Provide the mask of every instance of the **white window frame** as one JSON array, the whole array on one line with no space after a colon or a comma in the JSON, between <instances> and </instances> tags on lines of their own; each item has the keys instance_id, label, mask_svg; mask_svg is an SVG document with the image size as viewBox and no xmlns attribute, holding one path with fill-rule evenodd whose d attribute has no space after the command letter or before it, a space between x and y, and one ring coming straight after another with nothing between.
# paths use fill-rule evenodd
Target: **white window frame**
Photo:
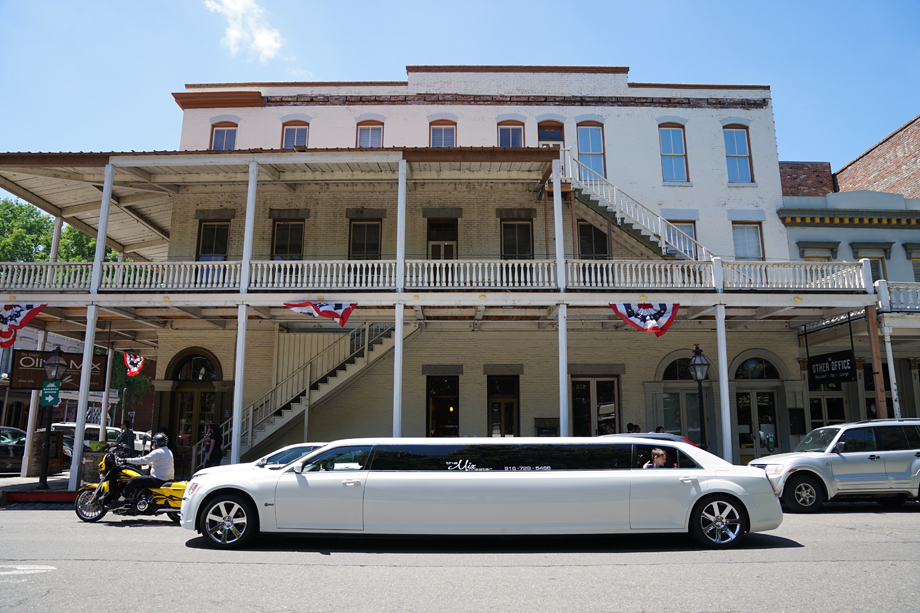
<instances>
[{"instance_id":1,"label":"white window frame","mask_svg":"<svg viewBox=\"0 0 920 613\"><path fill-rule=\"evenodd\" d=\"M740 261L764 261L764 252L762 232L762 228L760 223L749 223L733 222L732 227L733 239L733 243L735 251L735 260ZM739 238L746 238L745 242L751 244L749 240L751 236L756 237L757 246L759 253L756 255L739 255L738 250ZM739 231L743 229L747 235L746 237L739 237Z\"/></svg>"},{"instance_id":2,"label":"white window frame","mask_svg":"<svg viewBox=\"0 0 920 613\"><path fill-rule=\"evenodd\" d=\"M524 134L524 126L518 123L498 124L498 147L525 147ZM514 145L514 133L518 133L520 142L518 145ZM502 144L503 140L503 132L508 135L508 142L512 144Z\"/></svg>"},{"instance_id":3,"label":"white window frame","mask_svg":"<svg viewBox=\"0 0 920 613\"><path fill-rule=\"evenodd\" d=\"M684 128L682 126L671 124L664 124L659 126L659 141L661 153L662 175L662 181L670 183L689 183L689 173L686 143ZM682 178L667 178L666 168L668 163L673 170L680 166L682 169L683 174ZM673 149L678 140L673 137L675 132L679 133L679 137L680 152L676 153ZM666 151L665 133L667 133L670 151Z\"/></svg>"},{"instance_id":4,"label":"white window frame","mask_svg":"<svg viewBox=\"0 0 920 613\"><path fill-rule=\"evenodd\" d=\"M371 124L369 125L359 125L357 128L357 147L362 148L378 148L383 146L383 125L379 124ZM364 142L367 144L362 144L362 133L366 135ZM374 141L376 131L377 142Z\"/></svg>"},{"instance_id":5,"label":"white window frame","mask_svg":"<svg viewBox=\"0 0 920 613\"><path fill-rule=\"evenodd\" d=\"M457 132L455 124L432 124L430 127L430 147L456 147L457 143L456 136ZM444 144L446 134L450 132L450 144ZM436 134L439 134L440 144L436 144L437 139Z\"/></svg>"},{"instance_id":6,"label":"white window frame","mask_svg":"<svg viewBox=\"0 0 920 613\"><path fill-rule=\"evenodd\" d=\"M728 178L729 183L750 183L754 182L754 177L750 145L749 132L746 127L725 127L723 130L723 137L726 149L725 149ZM738 153L737 145L739 144L738 136L743 135L743 142L745 149L745 153ZM732 180L732 171L733 165L738 173L737 179ZM746 169L747 175L746 177L740 174L742 163ZM733 146L731 146L728 137L732 136Z\"/></svg>"},{"instance_id":7,"label":"white window frame","mask_svg":"<svg viewBox=\"0 0 920 613\"><path fill-rule=\"evenodd\" d=\"M293 149L296 147L307 147L309 136L309 125L291 125L283 127L283 136L282 149ZM289 134L293 134L292 138L289 138Z\"/></svg>"},{"instance_id":8,"label":"white window frame","mask_svg":"<svg viewBox=\"0 0 920 613\"><path fill-rule=\"evenodd\" d=\"M237 126L227 126L225 127L215 127L212 129L211 144L211 149L216 150L231 151L235 150L235 144L237 133ZM232 139L233 141L229 147L226 146L226 142L229 135L232 135ZM221 147L217 146L219 138Z\"/></svg>"}]
</instances>

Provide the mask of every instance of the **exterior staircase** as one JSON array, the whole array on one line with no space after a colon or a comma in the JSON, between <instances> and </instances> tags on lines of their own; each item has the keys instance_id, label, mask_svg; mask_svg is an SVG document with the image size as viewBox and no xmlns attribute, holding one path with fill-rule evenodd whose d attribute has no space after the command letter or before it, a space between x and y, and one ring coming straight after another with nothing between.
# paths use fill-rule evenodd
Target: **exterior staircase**
<instances>
[{"instance_id":1,"label":"exterior staircase","mask_svg":"<svg viewBox=\"0 0 920 613\"><path fill-rule=\"evenodd\" d=\"M704 246L662 217L646 207L612 183L571 156L571 152L566 150L564 167L569 170L569 176L576 199L579 203L606 218L645 247L666 258L675 258L702 261L710 261L715 255Z\"/></svg>"},{"instance_id":2,"label":"exterior staircase","mask_svg":"<svg viewBox=\"0 0 920 613\"><path fill-rule=\"evenodd\" d=\"M241 422L240 453L241 457L307 410L315 407L333 396L362 375L395 347L396 335L394 323L372 323L368 322L344 335L243 410ZM193 473L203 465L203 440L192 447ZM228 448L233 438L232 418L221 424L224 449ZM404 325L402 330L403 342L419 331L418 325Z\"/></svg>"}]
</instances>

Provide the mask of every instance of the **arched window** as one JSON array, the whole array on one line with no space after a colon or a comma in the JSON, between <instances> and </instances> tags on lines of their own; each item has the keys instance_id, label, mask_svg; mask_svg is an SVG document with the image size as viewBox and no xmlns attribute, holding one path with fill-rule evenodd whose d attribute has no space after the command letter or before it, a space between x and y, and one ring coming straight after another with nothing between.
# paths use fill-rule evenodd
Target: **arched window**
<instances>
[{"instance_id":1,"label":"arched window","mask_svg":"<svg viewBox=\"0 0 920 613\"><path fill-rule=\"evenodd\" d=\"M456 122L442 119L430 122L430 138L429 147L453 147L457 146L457 127Z\"/></svg>"},{"instance_id":2,"label":"arched window","mask_svg":"<svg viewBox=\"0 0 920 613\"><path fill-rule=\"evenodd\" d=\"M308 122L301 120L292 120L284 123L282 133L282 149L293 149L301 147L305 148L308 146L309 126Z\"/></svg>"},{"instance_id":3,"label":"arched window","mask_svg":"<svg viewBox=\"0 0 920 613\"><path fill-rule=\"evenodd\" d=\"M664 370L662 377L663 381L694 381L689 370L690 358L678 358L670 363ZM706 381L711 379L707 371Z\"/></svg>"},{"instance_id":4,"label":"arched window","mask_svg":"<svg viewBox=\"0 0 920 613\"><path fill-rule=\"evenodd\" d=\"M357 124L357 140L356 145L360 148L378 148L383 146L383 122L374 120L363 121Z\"/></svg>"},{"instance_id":5,"label":"arched window","mask_svg":"<svg viewBox=\"0 0 920 613\"><path fill-rule=\"evenodd\" d=\"M224 150L231 151L235 149L235 143L238 125L236 123L227 121L222 121L212 124L211 139L211 150Z\"/></svg>"},{"instance_id":6,"label":"arched window","mask_svg":"<svg viewBox=\"0 0 920 613\"><path fill-rule=\"evenodd\" d=\"M185 381L213 381L217 379L217 370L208 358L198 355L193 356L189 356L182 362L177 370L176 380Z\"/></svg>"},{"instance_id":7,"label":"arched window","mask_svg":"<svg viewBox=\"0 0 920 613\"><path fill-rule=\"evenodd\" d=\"M507 120L498 123L498 143L499 147L524 147L524 124L519 121Z\"/></svg>"},{"instance_id":8,"label":"arched window","mask_svg":"<svg viewBox=\"0 0 920 613\"><path fill-rule=\"evenodd\" d=\"M780 380L781 378L778 370L771 362L759 357L754 357L743 361L738 367L735 373L735 380Z\"/></svg>"}]
</instances>

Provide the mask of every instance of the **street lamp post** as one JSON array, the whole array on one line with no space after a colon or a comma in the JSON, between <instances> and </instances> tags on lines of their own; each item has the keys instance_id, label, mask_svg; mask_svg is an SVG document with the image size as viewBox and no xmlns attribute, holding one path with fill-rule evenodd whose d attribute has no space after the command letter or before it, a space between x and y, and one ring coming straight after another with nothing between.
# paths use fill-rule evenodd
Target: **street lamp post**
<instances>
[{"instance_id":1,"label":"street lamp post","mask_svg":"<svg viewBox=\"0 0 920 613\"><path fill-rule=\"evenodd\" d=\"M688 367L692 378L698 385L698 400L700 427L700 447L705 450L707 447L702 382L706 379L710 364L697 343Z\"/></svg>"},{"instance_id":2,"label":"street lamp post","mask_svg":"<svg viewBox=\"0 0 920 613\"><path fill-rule=\"evenodd\" d=\"M47 406L46 412L45 429L45 437L43 445L40 480L35 489L48 489L47 481L48 465L50 454L50 437L52 421L53 406ZM67 365L64 359L62 359L62 351L59 345L44 363L47 380L58 382L62 379L67 369Z\"/></svg>"}]
</instances>

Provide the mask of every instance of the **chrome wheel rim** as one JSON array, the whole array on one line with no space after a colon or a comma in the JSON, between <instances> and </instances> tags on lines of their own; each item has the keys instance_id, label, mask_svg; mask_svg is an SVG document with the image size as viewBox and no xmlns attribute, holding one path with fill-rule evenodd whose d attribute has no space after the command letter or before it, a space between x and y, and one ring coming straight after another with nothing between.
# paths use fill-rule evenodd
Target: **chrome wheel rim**
<instances>
[{"instance_id":1,"label":"chrome wheel rim","mask_svg":"<svg viewBox=\"0 0 920 613\"><path fill-rule=\"evenodd\" d=\"M94 493L93 491L85 491L80 494L77 500L77 507L81 515L89 519L93 519L101 514L103 510L102 504L97 500L90 501Z\"/></svg>"},{"instance_id":2,"label":"chrome wheel rim","mask_svg":"<svg viewBox=\"0 0 920 613\"><path fill-rule=\"evenodd\" d=\"M817 494L814 488L810 483L803 482L796 485L794 492L794 496L797 503L803 507L808 507L814 504Z\"/></svg>"},{"instance_id":3,"label":"chrome wheel rim","mask_svg":"<svg viewBox=\"0 0 920 613\"><path fill-rule=\"evenodd\" d=\"M742 521L739 513L730 503L720 500L709 502L702 510L701 517L702 531L706 538L717 544L724 544L732 542L741 535Z\"/></svg>"},{"instance_id":4,"label":"chrome wheel rim","mask_svg":"<svg viewBox=\"0 0 920 613\"><path fill-rule=\"evenodd\" d=\"M210 507L205 517L206 531L209 538L218 543L226 545L235 543L242 537L246 530L248 522L247 514L241 505L233 501L220 501Z\"/></svg>"}]
</instances>

